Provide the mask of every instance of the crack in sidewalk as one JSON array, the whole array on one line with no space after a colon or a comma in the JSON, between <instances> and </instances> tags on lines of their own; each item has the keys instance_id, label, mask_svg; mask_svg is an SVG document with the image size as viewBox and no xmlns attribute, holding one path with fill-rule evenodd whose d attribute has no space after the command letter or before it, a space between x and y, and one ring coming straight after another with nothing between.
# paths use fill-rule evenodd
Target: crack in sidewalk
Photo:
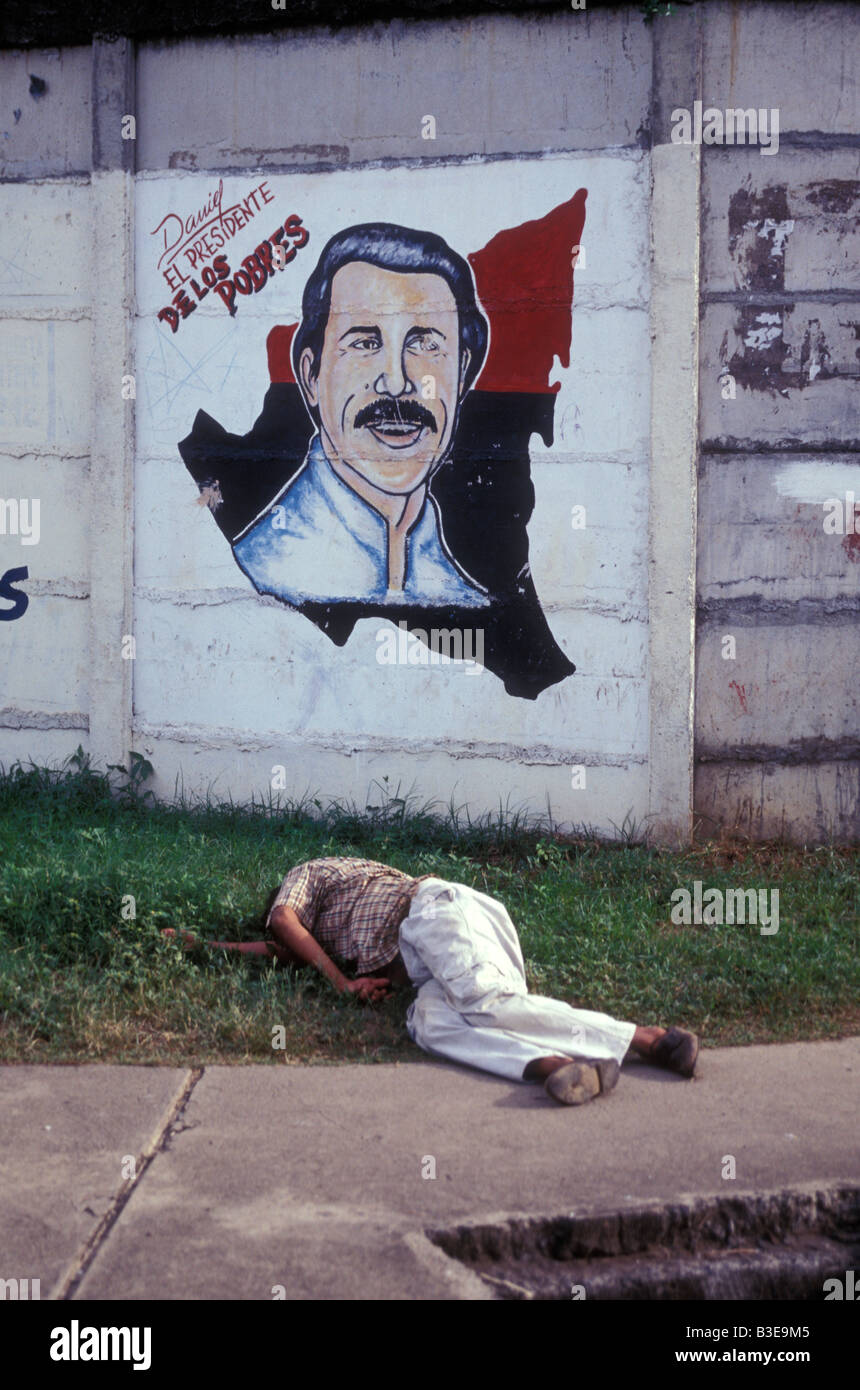
<instances>
[{"instance_id":1,"label":"crack in sidewalk","mask_svg":"<svg viewBox=\"0 0 860 1390\"><path fill-rule=\"evenodd\" d=\"M72 1299L133 1193L140 1183L156 1155L167 1148L195 1088L205 1071L203 1067L190 1069L136 1163L134 1176L125 1180L92 1232L67 1268L52 1296L52 1301L68 1301Z\"/></svg>"}]
</instances>

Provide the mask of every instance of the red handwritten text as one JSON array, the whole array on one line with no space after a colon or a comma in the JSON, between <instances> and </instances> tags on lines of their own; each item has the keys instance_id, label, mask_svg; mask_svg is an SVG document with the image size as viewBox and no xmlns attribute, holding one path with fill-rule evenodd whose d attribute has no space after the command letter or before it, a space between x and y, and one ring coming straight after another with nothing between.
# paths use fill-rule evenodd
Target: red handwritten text
<instances>
[{"instance_id":1,"label":"red handwritten text","mask_svg":"<svg viewBox=\"0 0 860 1390\"><path fill-rule=\"evenodd\" d=\"M260 291L277 270L283 269L309 240L309 234L298 215L292 213L280 227L242 260L240 268L233 273L224 254L216 255L210 265L203 265L198 277L189 277L189 290L180 287L169 305L158 311L158 320L169 324L172 332L176 332L181 321L196 310L197 305L212 289L219 296L231 315L235 315L237 308L237 294L247 296ZM196 296L196 300L191 298L190 291Z\"/></svg>"},{"instance_id":2,"label":"red handwritten text","mask_svg":"<svg viewBox=\"0 0 860 1390\"><path fill-rule=\"evenodd\" d=\"M185 218L173 211L168 212L150 234L159 237L161 253L157 264L171 290L177 290L188 282L191 271L200 273L203 264L215 256L262 208L275 200L265 180L251 190L248 196L227 208L223 207L223 178L210 193L203 207Z\"/></svg>"}]
</instances>

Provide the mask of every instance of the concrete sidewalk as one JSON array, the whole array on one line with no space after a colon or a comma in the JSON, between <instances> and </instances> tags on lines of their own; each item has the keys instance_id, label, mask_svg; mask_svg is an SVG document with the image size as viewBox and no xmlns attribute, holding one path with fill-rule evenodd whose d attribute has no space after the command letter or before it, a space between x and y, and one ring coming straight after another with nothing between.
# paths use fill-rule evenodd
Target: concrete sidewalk
<instances>
[{"instance_id":1,"label":"concrete sidewalk","mask_svg":"<svg viewBox=\"0 0 860 1390\"><path fill-rule=\"evenodd\" d=\"M208 1067L201 1071L120 1066L0 1067L2 1278L40 1279L42 1296L81 1299L272 1299L282 1286L286 1298L487 1299L494 1293L475 1273L430 1242L424 1231L502 1217L623 1212L650 1202L860 1181L857 1129L860 1038L838 1041L703 1052L699 1077L692 1083L632 1062L612 1096L577 1109L555 1106L537 1085L519 1085L443 1063L321 1067L289 1066ZM723 1178L726 1155L735 1156L736 1179Z\"/></svg>"}]
</instances>

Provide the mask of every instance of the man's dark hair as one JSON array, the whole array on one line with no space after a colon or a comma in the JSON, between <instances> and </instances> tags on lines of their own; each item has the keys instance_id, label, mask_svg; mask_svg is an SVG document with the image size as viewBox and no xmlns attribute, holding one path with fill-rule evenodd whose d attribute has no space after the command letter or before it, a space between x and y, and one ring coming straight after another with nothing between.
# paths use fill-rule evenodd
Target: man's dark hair
<instances>
[{"instance_id":1,"label":"man's dark hair","mask_svg":"<svg viewBox=\"0 0 860 1390\"><path fill-rule=\"evenodd\" d=\"M471 356L464 380L464 394L470 388L484 363L488 340L488 324L476 301L473 277L468 263L437 234L384 223L372 223L347 228L329 240L305 286L302 303L302 320L295 336L292 351L295 379L300 382L299 361L306 347L312 350L314 375L318 377L325 330L330 310L332 281L337 271L351 262L362 261L386 270L440 275L450 287L458 309L460 336L460 357L466 348Z\"/></svg>"}]
</instances>

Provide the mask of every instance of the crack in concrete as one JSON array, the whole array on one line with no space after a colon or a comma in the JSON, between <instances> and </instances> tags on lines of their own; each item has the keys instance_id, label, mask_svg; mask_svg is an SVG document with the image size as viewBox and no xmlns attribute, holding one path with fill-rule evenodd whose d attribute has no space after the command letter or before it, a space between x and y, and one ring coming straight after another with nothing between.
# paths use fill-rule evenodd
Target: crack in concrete
<instances>
[{"instance_id":1,"label":"crack in concrete","mask_svg":"<svg viewBox=\"0 0 860 1390\"><path fill-rule=\"evenodd\" d=\"M12 707L0 708L0 728L45 730L50 729L67 729L89 731L89 715L79 711L57 713L23 710Z\"/></svg>"},{"instance_id":2,"label":"crack in concrete","mask_svg":"<svg viewBox=\"0 0 860 1390\"><path fill-rule=\"evenodd\" d=\"M634 750L627 753L595 752L568 745L555 747L548 745L520 746L488 741L461 742L448 739L443 744L433 739L412 739L364 734L351 736L320 733L284 734L256 734L251 731L223 729L213 726L195 726L152 723L136 719L133 726L134 737L142 741L162 741L182 744L193 743L200 749L238 748L244 751L264 751L316 747L325 751L348 754L381 752L388 754L407 752L417 756L443 751L454 759L488 759L521 765L566 768L572 763L589 766L626 768L647 763L647 754Z\"/></svg>"},{"instance_id":3,"label":"crack in concrete","mask_svg":"<svg viewBox=\"0 0 860 1390\"><path fill-rule=\"evenodd\" d=\"M192 1068L185 1076L182 1083L136 1163L134 1176L125 1180L95 1228L70 1264L52 1296L53 1301L71 1301L135 1190L139 1185L156 1155L167 1148L195 1088L204 1073L204 1068Z\"/></svg>"},{"instance_id":4,"label":"crack in concrete","mask_svg":"<svg viewBox=\"0 0 860 1390\"><path fill-rule=\"evenodd\" d=\"M733 763L742 762L773 766L806 766L825 763L855 762L860 756L860 739L849 736L837 739L813 736L794 740L787 746L759 743L712 745L697 743L695 755L696 764Z\"/></svg>"}]
</instances>

